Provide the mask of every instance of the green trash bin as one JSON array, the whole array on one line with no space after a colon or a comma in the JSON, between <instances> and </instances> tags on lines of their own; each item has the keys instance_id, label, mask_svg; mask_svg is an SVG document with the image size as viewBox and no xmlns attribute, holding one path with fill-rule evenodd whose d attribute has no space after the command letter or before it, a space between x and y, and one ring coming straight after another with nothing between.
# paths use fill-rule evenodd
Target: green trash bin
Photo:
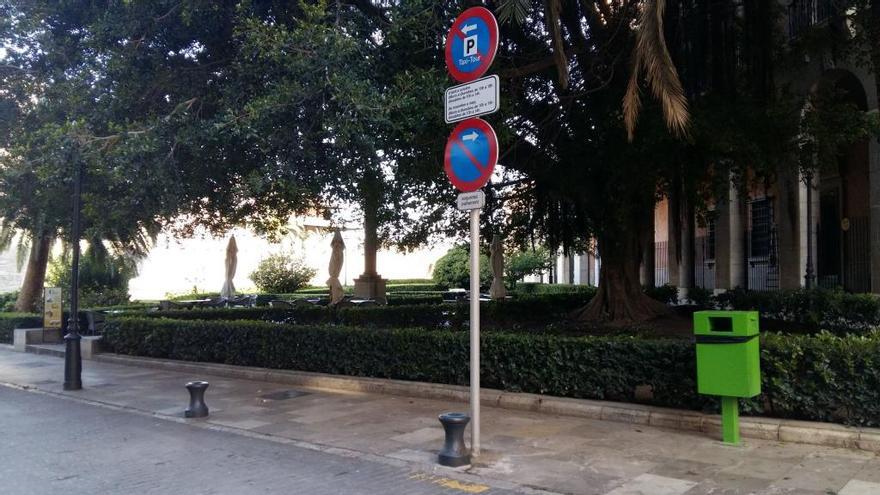
<instances>
[{"instance_id":1,"label":"green trash bin","mask_svg":"<svg viewBox=\"0 0 880 495\"><path fill-rule=\"evenodd\" d=\"M749 398L761 394L760 354L759 349L759 313L752 311L702 311L694 313L694 329L696 345L697 379L697 387L700 394L721 396L722 406L722 421L724 442L735 444L739 443L738 407L738 398Z\"/></svg>"}]
</instances>

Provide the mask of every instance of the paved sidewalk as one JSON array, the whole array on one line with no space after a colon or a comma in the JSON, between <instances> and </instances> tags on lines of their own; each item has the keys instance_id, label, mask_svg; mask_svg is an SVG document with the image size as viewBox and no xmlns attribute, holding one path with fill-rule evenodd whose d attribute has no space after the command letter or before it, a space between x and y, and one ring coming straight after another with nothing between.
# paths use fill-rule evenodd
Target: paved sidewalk
<instances>
[{"instance_id":1,"label":"paved sidewalk","mask_svg":"<svg viewBox=\"0 0 880 495\"><path fill-rule=\"evenodd\" d=\"M515 495L513 491L492 489L483 484L462 482L451 478L415 470L400 461L397 465L324 452L223 431L214 431L120 410L94 406L55 396L0 387L0 428L4 432L0 452L0 493L7 495L185 494L224 495L279 494L315 495L415 495Z\"/></svg>"},{"instance_id":2,"label":"paved sidewalk","mask_svg":"<svg viewBox=\"0 0 880 495\"><path fill-rule=\"evenodd\" d=\"M630 494L826 494L855 495L880 494L880 459L873 453L806 445L750 440L742 447L729 447L703 435L621 423L485 408L483 412L483 456L468 472L491 485L493 480L560 493L625 495ZM85 361L83 376L85 390L63 394L179 419L189 399L182 384L192 379L205 379L212 383L206 397L212 413L208 421L187 420L278 439L289 439L358 452L379 458L406 461L421 467L432 466L444 434L436 418L441 411L466 409L464 404L393 396L298 389L283 385L207 376L195 376L151 369ZM27 386L61 394L63 359L0 350L0 381Z\"/></svg>"}]
</instances>

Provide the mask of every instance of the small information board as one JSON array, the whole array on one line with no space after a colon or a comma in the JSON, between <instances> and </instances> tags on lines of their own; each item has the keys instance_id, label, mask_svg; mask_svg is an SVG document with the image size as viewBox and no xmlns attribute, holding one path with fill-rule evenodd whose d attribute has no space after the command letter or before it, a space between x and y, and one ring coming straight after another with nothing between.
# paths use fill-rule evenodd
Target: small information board
<instances>
[{"instance_id":1,"label":"small information board","mask_svg":"<svg viewBox=\"0 0 880 495\"><path fill-rule=\"evenodd\" d=\"M62 301L62 288L44 288L43 320L43 325L44 329L61 329L63 316Z\"/></svg>"},{"instance_id":2,"label":"small information board","mask_svg":"<svg viewBox=\"0 0 880 495\"><path fill-rule=\"evenodd\" d=\"M460 84L447 89L443 100L444 104L446 123L449 124L470 118L497 112L500 92L498 80L498 76L493 75L465 84Z\"/></svg>"},{"instance_id":3,"label":"small information board","mask_svg":"<svg viewBox=\"0 0 880 495\"><path fill-rule=\"evenodd\" d=\"M478 209L482 209L485 205L485 195L483 191L474 191L476 192L464 193L459 194L457 198L457 208L462 211L468 211Z\"/></svg>"},{"instance_id":4,"label":"small information board","mask_svg":"<svg viewBox=\"0 0 880 495\"><path fill-rule=\"evenodd\" d=\"M499 76L493 75L472 82L448 88L445 93L444 103L446 124L453 123L470 118L497 112L499 108L500 94Z\"/></svg>"}]
</instances>

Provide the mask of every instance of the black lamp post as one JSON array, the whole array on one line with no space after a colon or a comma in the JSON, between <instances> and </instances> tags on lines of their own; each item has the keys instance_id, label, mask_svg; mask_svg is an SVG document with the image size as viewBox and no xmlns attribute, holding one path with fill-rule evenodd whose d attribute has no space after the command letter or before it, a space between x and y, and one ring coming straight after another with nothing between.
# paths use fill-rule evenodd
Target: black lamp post
<instances>
[{"instance_id":1,"label":"black lamp post","mask_svg":"<svg viewBox=\"0 0 880 495\"><path fill-rule=\"evenodd\" d=\"M79 274L81 223L81 211L82 163L77 159L75 163L72 228L72 246L73 250L72 263L70 302L70 313L68 324L67 333L64 337L65 343L65 365L64 390L82 390L82 378L81 337L79 333Z\"/></svg>"}]
</instances>

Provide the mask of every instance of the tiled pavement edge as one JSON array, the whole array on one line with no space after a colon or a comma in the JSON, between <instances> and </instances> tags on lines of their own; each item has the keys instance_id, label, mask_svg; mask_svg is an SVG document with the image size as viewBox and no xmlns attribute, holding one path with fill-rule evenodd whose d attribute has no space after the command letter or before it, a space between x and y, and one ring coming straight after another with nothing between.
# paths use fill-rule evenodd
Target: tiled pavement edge
<instances>
[{"instance_id":1,"label":"tiled pavement edge","mask_svg":"<svg viewBox=\"0 0 880 495\"><path fill-rule=\"evenodd\" d=\"M231 366L219 364L186 362L135 357L112 354L97 354L93 359L103 362L177 371L184 371L251 380L272 382L330 390L386 394L450 401L465 403L469 401L469 391L467 387L396 380L376 379L268 369ZM660 427L705 433L712 438L721 438L721 416L695 412L633 404L556 397L522 393L512 393L482 388L481 401L485 406L514 410L536 412ZM741 433L744 438L771 440L856 449L880 453L880 429L849 427L837 424L758 417L741 417Z\"/></svg>"},{"instance_id":2,"label":"tiled pavement edge","mask_svg":"<svg viewBox=\"0 0 880 495\"><path fill-rule=\"evenodd\" d=\"M788 493L857 495L880 493L880 458L869 452L751 439L742 447L727 447L699 433L635 424L488 407L484 408L484 454L477 465L448 477L466 476L470 481L580 494L695 494L754 493L763 495ZM180 371L88 361L84 363L84 391L69 393L59 391L64 361L54 357L0 351L0 381L31 387L62 396L73 397L209 428L220 428L283 442L296 442L345 455L373 457L388 462L405 462L423 469L435 469L434 459L443 434L435 415L448 409L462 409L462 404L421 398L348 391L331 391L297 386L295 390L306 393L287 400L267 399L268 394L292 389L290 384L209 376L181 366ZM207 421L184 420L180 417L188 399L182 383L194 378L205 378L212 383L207 396L212 415Z\"/></svg>"}]
</instances>

